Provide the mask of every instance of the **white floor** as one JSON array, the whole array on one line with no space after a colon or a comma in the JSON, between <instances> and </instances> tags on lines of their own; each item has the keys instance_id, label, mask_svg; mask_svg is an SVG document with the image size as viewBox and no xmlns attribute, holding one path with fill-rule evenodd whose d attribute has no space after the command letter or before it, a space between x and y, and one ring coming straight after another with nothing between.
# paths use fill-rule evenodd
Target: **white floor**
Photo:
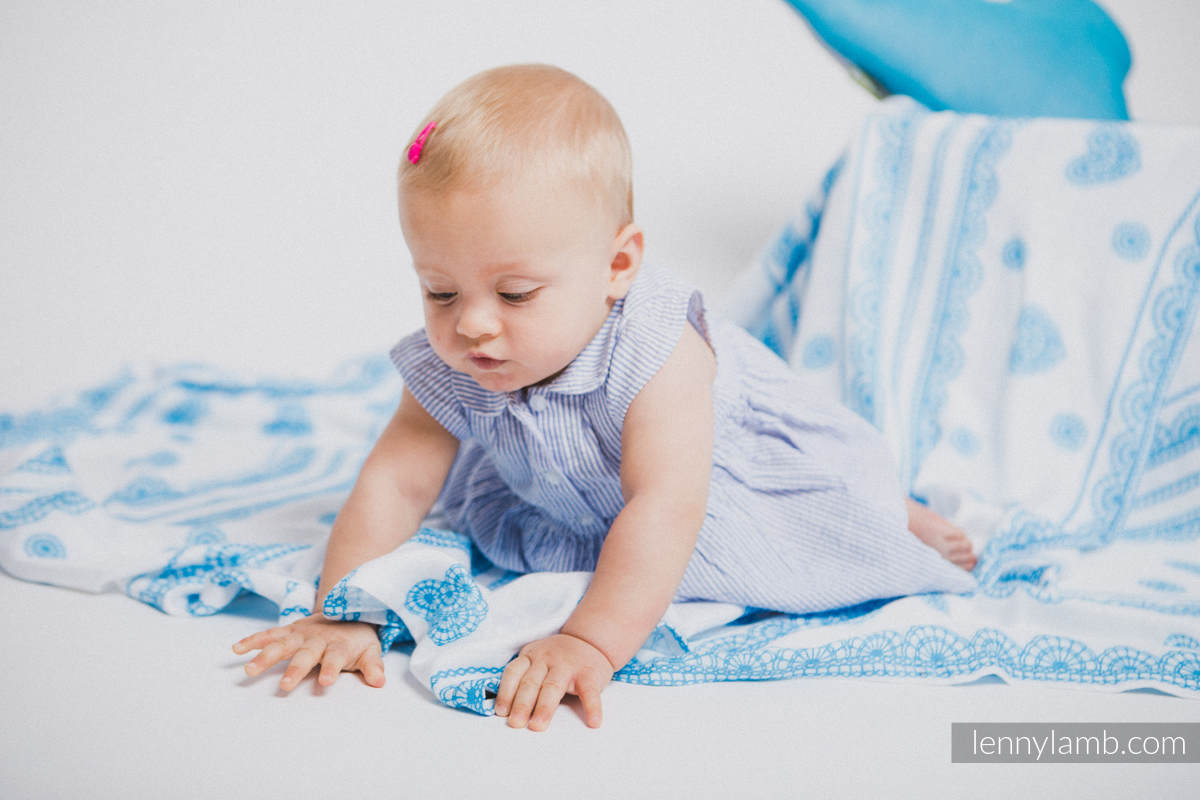
<instances>
[{"instance_id":1,"label":"white floor","mask_svg":"<svg viewBox=\"0 0 1200 800\"><path fill-rule=\"evenodd\" d=\"M599 730L586 729L575 705L562 707L546 733L508 729L502 720L446 709L406 674L406 656L396 650L386 655L387 685L374 690L348 674L327 691L305 682L288 697L276 692L281 669L247 680L230 643L272 619L270 608L238 601L238 613L203 619L169 617L120 595L92 596L0 577L3 725L0 729L0 795L6 798L170 798L343 796L460 797L823 797L1188 797L1200 783L1200 765L979 765L950 763L950 724L957 721L1196 721L1195 703L1153 693L1112 694L996 684L945 687L834 680L723 684L668 688L612 684L603 695L605 722Z\"/></svg>"},{"instance_id":2,"label":"white floor","mask_svg":"<svg viewBox=\"0 0 1200 800\"><path fill-rule=\"evenodd\" d=\"M124 361L198 359L235 368L322 377L343 357L382 350L420 322L396 217L392 183L398 157L421 113L451 84L480 68L513 61L550 61L574 70L607 94L624 118L635 149L637 214L647 231L649 257L682 271L715 296L800 203L872 105L781 0L640 2L441 1L108 3L0 1L0 390L0 414L27 409L113 375ZM827 680L653 688L615 684L604 693L605 725L593 732L567 706L544 735L506 729L502 721L448 710L407 676L402 652L387 654L388 686L374 691L350 676L323 692L306 683L286 699L275 692L279 670L249 681L231 642L273 620L273 609L240 601L236 612L205 619L171 618L121 595L89 595L0 577L0 798L296 797L306 795L437 797L547 797L1042 796L1130 797L1195 795L1200 765L951 765L951 721L1190 721L1200 719L1196 703L1149 693L1115 694L996 684L949 687ZM1106 2L1132 41L1136 66L1126 87L1134 117L1199 125L1200 19L1191 0Z\"/></svg>"}]
</instances>

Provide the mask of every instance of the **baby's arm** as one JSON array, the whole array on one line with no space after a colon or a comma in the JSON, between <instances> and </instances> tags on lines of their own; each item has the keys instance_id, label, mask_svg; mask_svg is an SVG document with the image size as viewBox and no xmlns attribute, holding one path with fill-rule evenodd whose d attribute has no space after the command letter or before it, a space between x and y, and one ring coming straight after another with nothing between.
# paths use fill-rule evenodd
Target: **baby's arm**
<instances>
[{"instance_id":1,"label":"baby's arm","mask_svg":"<svg viewBox=\"0 0 1200 800\"><path fill-rule=\"evenodd\" d=\"M364 463L356 483L334 522L322 570L315 609L320 609L329 590L343 577L359 565L392 551L415 534L440 492L457 452L458 440L441 426L405 388L399 406Z\"/></svg>"},{"instance_id":2,"label":"baby's arm","mask_svg":"<svg viewBox=\"0 0 1200 800\"><path fill-rule=\"evenodd\" d=\"M261 648L261 652L245 667L247 674L255 675L282 660L292 659L279 685L288 692L318 664L322 664L319 683L331 685L342 670L361 671L370 685L383 685L382 658L374 627L363 623L346 623L327 620L320 614L327 593L341 578L360 565L395 549L415 533L436 499L457 452L458 440L437 423L405 388L398 408L366 459L351 492L335 520L329 540L312 615L287 625L253 634L233 645L235 654Z\"/></svg>"},{"instance_id":3,"label":"baby's arm","mask_svg":"<svg viewBox=\"0 0 1200 800\"><path fill-rule=\"evenodd\" d=\"M599 694L614 672L631 659L666 612L683 577L705 515L711 471L713 424L712 387L716 366L712 351L691 325L686 325L681 339L661 370L645 385L629 407L623 426L621 476L625 504L605 539L590 586L559 634L527 645L505 671L497 697L496 714L509 714L509 726L544 730L565 692L580 695L589 727L601 724Z\"/></svg>"}]
</instances>

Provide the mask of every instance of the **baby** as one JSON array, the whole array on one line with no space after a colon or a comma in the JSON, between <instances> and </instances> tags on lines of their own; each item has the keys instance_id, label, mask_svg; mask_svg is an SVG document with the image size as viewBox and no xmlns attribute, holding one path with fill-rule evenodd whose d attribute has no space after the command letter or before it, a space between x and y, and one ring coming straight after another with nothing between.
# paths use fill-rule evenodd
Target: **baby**
<instances>
[{"instance_id":1,"label":"baby","mask_svg":"<svg viewBox=\"0 0 1200 800\"><path fill-rule=\"evenodd\" d=\"M640 648L672 602L701 599L800 613L923 591L972 589L975 558L963 532L919 504L905 503L886 444L876 430L851 412L816 396L766 347L732 324L707 319L702 297L662 270L643 264L643 230L632 220L631 155L624 128L609 103L589 85L557 67L526 65L493 69L466 80L437 103L413 140L399 173L400 222L424 296L425 328L401 340L391 353L405 386L399 406L368 457L332 528L314 608L343 575L409 540L436 503L448 527L467 534L495 565L522 572L592 570L590 586L558 634L525 645L502 673L494 709L513 726L544 730L565 694L579 695L589 727L601 724L600 691ZM359 671L370 686L384 684L380 646L373 625L330 621L318 614L242 639L233 651L262 650L245 668L252 676L290 657L279 687L289 692L319 663L319 683L331 685L341 671Z\"/></svg>"}]
</instances>

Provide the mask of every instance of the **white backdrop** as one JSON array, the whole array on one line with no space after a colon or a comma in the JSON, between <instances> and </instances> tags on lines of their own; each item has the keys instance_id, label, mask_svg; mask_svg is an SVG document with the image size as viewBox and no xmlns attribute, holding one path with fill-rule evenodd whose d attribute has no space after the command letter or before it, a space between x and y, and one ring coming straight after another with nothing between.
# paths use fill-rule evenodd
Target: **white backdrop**
<instances>
[{"instance_id":1,"label":"white backdrop","mask_svg":"<svg viewBox=\"0 0 1200 800\"><path fill-rule=\"evenodd\" d=\"M517 61L552 61L576 72L608 95L624 119L634 144L636 213L647 231L648 254L717 292L798 205L873 103L815 41L800 18L780 0L603 3L520 0L430 2L54 2L5 0L0 5L0 268L3 307L0 316L0 407L21 406L111 374L125 361L195 359L236 367L322 374L343 356L381 350L419 322L419 305L397 221L392 176L414 124L443 91L480 68ZM1193 0L1122 0L1111 7L1133 43L1136 67L1127 85L1132 113L1143 119L1200 123L1195 83L1200 73L1200 11Z\"/></svg>"},{"instance_id":2,"label":"white backdrop","mask_svg":"<svg viewBox=\"0 0 1200 800\"><path fill-rule=\"evenodd\" d=\"M100 10L90 3L6 2L0 56L0 105L10 110L0 146L5 311L0 371L16 388L60 388L107 375L124 360L190 358L265 369L322 373L343 355L382 350L419 322L419 304L396 217L394 173L414 126L442 92L475 71L502 63L545 60L574 71L606 93L623 117L635 147L637 215L647 230L648 254L719 287L802 199L811 180L834 159L870 100L812 40L801 20L779 0L742 3L510 2L117 3Z\"/></svg>"}]
</instances>

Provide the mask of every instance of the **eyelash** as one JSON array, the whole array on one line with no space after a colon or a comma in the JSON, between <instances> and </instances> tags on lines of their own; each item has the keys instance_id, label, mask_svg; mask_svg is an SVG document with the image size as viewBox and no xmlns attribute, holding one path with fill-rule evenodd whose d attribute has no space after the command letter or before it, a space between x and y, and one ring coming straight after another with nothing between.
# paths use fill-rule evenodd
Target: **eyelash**
<instances>
[{"instance_id":1,"label":"eyelash","mask_svg":"<svg viewBox=\"0 0 1200 800\"><path fill-rule=\"evenodd\" d=\"M511 304L521 304L527 302L532 299L537 290L527 291L529 292L512 293L502 292L498 293L502 299ZM458 294L454 292L438 292L426 291L427 298L434 302L441 304L449 304Z\"/></svg>"}]
</instances>

